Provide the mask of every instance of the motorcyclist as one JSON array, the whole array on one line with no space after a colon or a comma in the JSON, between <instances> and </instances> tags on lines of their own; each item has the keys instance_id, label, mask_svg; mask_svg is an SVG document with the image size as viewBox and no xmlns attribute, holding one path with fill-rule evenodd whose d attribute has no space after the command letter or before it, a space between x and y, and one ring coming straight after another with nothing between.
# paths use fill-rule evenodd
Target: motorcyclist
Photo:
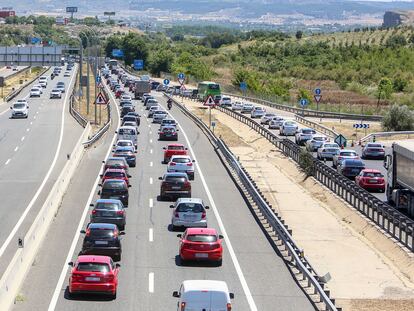
<instances>
[{"instance_id":1,"label":"motorcyclist","mask_svg":"<svg viewBox=\"0 0 414 311\"><path fill-rule=\"evenodd\" d=\"M170 98L167 102L167 106L169 110L172 108L172 101Z\"/></svg>"}]
</instances>

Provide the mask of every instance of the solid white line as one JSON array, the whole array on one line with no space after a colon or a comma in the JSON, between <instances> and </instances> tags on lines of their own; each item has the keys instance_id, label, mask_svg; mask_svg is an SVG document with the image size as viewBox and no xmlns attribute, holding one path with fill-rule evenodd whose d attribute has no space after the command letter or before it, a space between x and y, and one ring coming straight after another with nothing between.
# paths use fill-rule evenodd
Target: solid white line
<instances>
[{"instance_id":1,"label":"solid white line","mask_svg":"<svg viewBox=\"0 0 414 311\"><path fill-rule=\"evenodd\" d=\"M100 169L99 171L96 180L85 205L83 213L77 228L68 253L63 266L58 282L56 286L51 300L47 311L54 311L56 306L60 293L61 295L63 283L65 280L68 268L67 263L71 261L80 235L80 231L84 223L89 210L89 205L92 200L99 182L101 178L100 177ZM112 141L109 146L108 150L106 154L105 159L108 157L112 149L112 145L113 145L116 139L116 135L114 135ZM118 119L119 117L119 108L115 105L118 112ZM110 96L114 97L113 96L112 92L110 92Z\"/></svg>"},{"instance_id":2,"label":"solid white line","mask_svg":"<svg viewBox=\"0 0 414 311\"><path fill-rule=\"evenodd\" d=\"M154 274L155 273L151 272L149 274L149 280L148 289L149 293L154 293Z\"/></svg>"},{"instance_id":3,"label":"solid white line","mask_svg":"<svg viewBox=\"0 0 414 311\"><path fill-rule=\"evenodd\" d=\"M150 165L151 168L153 166L153 162L151 160Z\"/></svg>"},{"instance_id":4,"label":"solid white line","mask_svg":"<svg viewBox=\"0 0 414 311\"><path fill-rule=\"evenodd\" d=\"M153 200L151 197L149 200L149 207L152 208L153 206Z\"/></svg>"},{"instance_id":5,"label":"solid white line","mask_svg":"<svg viewBox=\"0 0 414 311\"><path fill-rule=\"evenodd\" d=\"M149 181L152 186L153 183L153 179L154 178L150 177Z\"/></svg>"},{"instance_id":6,"label":"solid white line","mask_svg":"<svg viewBox=\"0 0 414 311\"><path fill-rule=\"evenodd\" d=\"M152 126L148 125L149 128ZM148 122L148 119L147 120Z\"/></svg>"},{"instance_id":7,"label":"solid white line","mask_svg":"<svg viewBox=\"0 0 414 311\"><path fill-rule=\"evenodd\" d=\"M19 148L17 145L14 150L16 152Z\"/></svg>"},{"instance_id":8,"label":"solid white line","mask_svg":"<svg viewBox=\"0 0 414 311\"><path fill-rule=\"evenodd\" d=\"M59 140L55 153L53 160L40 186L26 208L20 217L18 221L11 231L3 244L0 249L0 258L3 254L16 233L25 219L25 218L33 206L42 191L54 168L56 164L60 151L62 145L64 129L64 124L66 108L66 104L68 100L68 96L70 92L67 92L65 98L61 114L61 124ZM72 84L73 76L69 84L70 85ZM24 135L21 140L22 142L24 139Z\"/></svg>"},{"instance_id":9,"label":"solid white line","mask_svg":"<svg viewBox=\"0 0 414 311\"><path fill-rule=\"evenodd\" d=\"M187 143L188 148L193 158L197 164L196 167L197 170L208 198L211 204L212 209L216 218L221 231L224 237L224 240L226 244L241 284L250 308L250 310L254 311L258 310L247 283L236 255L229 237L225 228L217 207L213 198L210 191L199 163L194 152L189 140L183 128L179 123L179 127ZM170 112L167 112L170 116L174 118Z\"/></svg>"},{"instance_id":10,"label":"solid white line","mask_svg":"<svg viewBox=\"0 0 414 311\"><path fill-rule=\"evenodd\" d=\"M153 232L153 228L149 228L149 242L153 242L154 238Z\"/></svg>"},{"instance_id":11,"label":"solid white line","mask_svg":"<svg viewBox=\"0 0 414 311\"><path fill-rule=\"evenodd\" d=\"M12 159L8 159L5 163L5 165L8 165L11 160Z\"/></svg>"}]
</instances>

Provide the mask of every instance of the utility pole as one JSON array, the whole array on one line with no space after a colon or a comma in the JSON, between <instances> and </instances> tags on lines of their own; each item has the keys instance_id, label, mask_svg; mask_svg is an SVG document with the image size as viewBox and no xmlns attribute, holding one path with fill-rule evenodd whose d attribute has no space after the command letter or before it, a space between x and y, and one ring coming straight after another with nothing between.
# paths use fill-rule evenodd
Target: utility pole
<instances>
[{"instance_id":1,"label":"utility pole","mask_svg":"<svg viewBox=\"0 0 414 311\"><path fill-rule=\"evenodd\" d=\"M90 100L90 67L90 51L89 53L90 48L89 44L89 40L87 37L87 113L89 116Z\"/></svg>"},{"instance_id":2,"label":"utility pole","mask_svg":"<svg viewBox=\"0 0 414 311\"><path fill-rule=\"evenodd\" d=\"M79 37L80 43L80 58L79 79L79 106L81 102L82 92L82 76L83 58L83 48L82 41Z\"/></svg>"}]
</instances>

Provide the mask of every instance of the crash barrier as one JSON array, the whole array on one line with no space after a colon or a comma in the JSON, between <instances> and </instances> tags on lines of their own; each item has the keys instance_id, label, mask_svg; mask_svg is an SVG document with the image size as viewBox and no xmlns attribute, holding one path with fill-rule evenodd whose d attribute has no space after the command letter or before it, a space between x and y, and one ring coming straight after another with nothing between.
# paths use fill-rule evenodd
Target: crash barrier
<instances>
[{"instance_id":1,"label":"crash barrier","mask_svg":"<svg viewBox=\"0 0 414 311\"><path fill-rule=\"evenodd\" d=\"M331 129L316 122L314 122L303 117L299 115L295 114L295 120L316 130L328 136L335 138L340 134Z\"/></svg>"},{"instance_id":2,"label":"crash barrier","mask_svg":"<svg viewBox=\"0 0 414 311\"><path fill-rule=\"evenodd\" d=\"M4 98L5 102L8 102L13 99L22 92L22 90L36 81L37 81L38 78L43 75L48 71L50 67L47 67L40 71L37 76L23 84L17 89L13 91ZM17 73L21 73L21 70L20 72Z\"/></svg>"},{"instance_id":3,"label":"crash barrier","mask_svg":"<svg viewBox=\"0 0 414 311\"><path fill-rule=\"evenodd\" d=\"M374 115L363 115L343 113L330 112L315 110L308 109L304 109L282 104L275 103L270 101L259 99L259 98L243 96L236 94L227 93L223 93L223 95L229 96L256 103L274 108L280 110L291 112L295 114L301 115L303 117L327 118L336 119L343 119L365 121L380 121L384 118L382 116Z\"/></svg>"},{"instance_id":4,"label":"crash barrier","mask_svg":"<svg viewBox=\"0 0 414 311\"><path fill-rule=\"evenodd\" d=\"M395 131L393 132L381 132L373 133L369 134L364 137L360 139L360 143L369 142L373 141L374 143L376 139L380 137L389 137L403 135L407 135L407 137L414 134L414 131Z\"/></svg>"},{"instance_id":5,"label":"crash barrier","mask_svg":"<svg viewBox=\"0 0 414 311\"><path fill-rule=\"evenodd\" d=\"M74 90L70 97L69 110L70 113L80 125L84 128L86 127L89 121L86 119L76 110L75 105L75 97L74 92L75 92Z\"/></svg>"},{"instance_id":6,"label":"crash barrier","mask_svg":"<svg viewBox=\"0 0 414 311\"><path fill-rule=\"evenodd\" d=\"M176 106L178 106L183 113L194 121L206 134L219 152L216 153L234 170L243 185L247 190L251 197L258 207L285 247L290 259L290 264L294 266L301 273L303 280L307 282L308 287L313 287L314 294L318 294L320 298L320 302L324 304L324 310L335 310L340 311L341 309L336 307L334 299L329 297L329 292L324 290L324 285L318 281L320 278L307 260L302 251L296 244L290 232L279 218L274 212L266 201L250 176L234 155L228 148L224 142L213 133L203 121L192 113L184 106L167 94L163 94L172 100ZM274 141L281 141L277 137ZM261 132L266 135L266 130Z\"/></svg>"},{"instance_id":7,"label":"crash barrier","mask_svg":"<svg viewBox=\"0 0 414 311\"><path fill-rule=\"evenodd\" d=\"M82 143L89 135L91 128L89 122L85 128L72 153L68 155L68 159L59 176L54 184L38 214L25 236L18 239L17 243L19 247L9 264L5 272L0 280L0 305L2 310L9 310L14 303L19 290L35 258L37 252L40 247L56 214L66 191L80 161L84 152L84 148Z\"/></svg>"},{"instance_id":8,"label":"crash barrier","mask_svg":"<svg viewBox=\"0 0 414 311\"><path fill-rule=\"evenodd\" d=\"M319 160L314 158L309 170L316 179L360 212L402 245L410 251L414 253L414 221L407 216L399 212L395 208L380 200L370 193L356 185L356 184ZM273 133L252 119L242 114L223 107L217 107L217 109L245 124L259 133L279 149L287 156L291 158L299 164L301 153L306 152L289 139L281 139Z\"/></svg>"}]
</instances>

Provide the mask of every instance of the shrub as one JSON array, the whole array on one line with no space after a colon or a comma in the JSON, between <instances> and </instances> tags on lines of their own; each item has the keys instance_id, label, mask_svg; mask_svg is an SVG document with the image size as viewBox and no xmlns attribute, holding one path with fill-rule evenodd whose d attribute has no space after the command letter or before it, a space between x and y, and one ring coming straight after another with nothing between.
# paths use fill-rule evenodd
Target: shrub
<instances>
[{"instance_id":1,"label":"shrub","mask_svg":"<svg viewBox=\"0 0 414 311\"><path fill-rule=\"evenodd\" d=\"M408 131L414 129L414 116L412 111L406 106L393 105L386 113L382 121L382 126L385 131Z\"/></svg>"}]
</instances>

